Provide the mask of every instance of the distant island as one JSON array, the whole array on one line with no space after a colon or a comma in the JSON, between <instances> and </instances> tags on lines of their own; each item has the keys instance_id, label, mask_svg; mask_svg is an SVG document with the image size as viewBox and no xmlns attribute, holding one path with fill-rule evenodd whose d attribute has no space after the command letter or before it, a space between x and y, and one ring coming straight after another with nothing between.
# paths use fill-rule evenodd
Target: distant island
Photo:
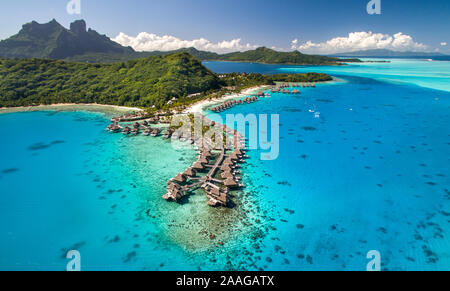
<instances>
[{"instance_id":1,"label":"distant island","mask_svg":"<svg viewBox=\"0 0 450 291\"><path fill-rule=\"evenodd\" d=\"M373 49L371 50L363 50L329 55L329 57L353 57L360 58L364 57L383 58L426 58L441 57L446 56L440 53L430 52L404 52L394 51L386 49Z\"/></svg>"},{"instance_id":2,"label":"distant island","mask_svg":"<svg viewBox=\"0 0 450 291\"><path fill-rule=\"evenodd\" d=\"M297 51L289 52L280 52L263 47L254 50L224 54L219 54L212 52L200 51L194 48L187 48L171 51L138 52L130 47L124 47L92 29L88 29L85 20L75 21L70 25L70 29L66 29L54 19L48 23L40 24L35 21L25 24L17 34L0 42L0 58L17 58L21 59L32 58L53 59L92 63L109 63L122 62L152 56L160 56L183 52L188 53L201 60L218 61L250 62L270 64L313 65L341 65L346 62L358 62L358 59L349 59L343 60L336 57L303 54Z\"/></svg>"},{"instance_id":3,"label":"distant island","mask_svg":"<svg viewBox=\"0 0 450 291\"><path fill-rule=\"evenodd\" d=\"M154 56L146 58L111 64L88 64L46 59L0 59L0 107L32 106L65 103L92 103L138 107L157 110L162 109L169 109L190 104L197 101L233 92L237 92L250 87L266 85L273 85L277 82L320 82L333 80L329 75L316 73L267 75L241 73L218 75L212 72L202 65L201 61L187 53L180 52L162 56Z\"/></svg>"}]
</instances>

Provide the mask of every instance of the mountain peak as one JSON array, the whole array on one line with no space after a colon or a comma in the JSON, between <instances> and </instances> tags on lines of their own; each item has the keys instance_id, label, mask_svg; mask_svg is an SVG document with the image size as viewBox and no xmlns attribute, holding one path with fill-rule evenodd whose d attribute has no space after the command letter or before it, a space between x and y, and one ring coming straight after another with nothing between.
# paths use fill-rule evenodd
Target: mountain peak
<instances>
[{"instance_id":1,"label":"mountain peak","mask_svg":"<svg viewBox=\"0 0 450 291\"><path fill-rule=\"evenodd\" d=\"M19 33L3 41L0 41L0 57L9 58L42 58L63 59L79 55L94 53L102 53L129 54L135 51L128 47L124 47L115 42L111 41L108 37L99 34L93 30L86 31L87 26L85 20L78 20L70 24L70 29L66 29L54 19L47 23L40 24L35 21L25 24Z\"/></svg>"},{"instance_id":2,"label":"mountain peak","mask_svg":"<svg viewBox=\"0 0 450 291\"><path fill-rule=\"evenodd\" d=\"M85 21L83 20L77 20L70 24L70 31L78 35L79 35L86 32L87 26Z\"/></svg>"}]
</instances>

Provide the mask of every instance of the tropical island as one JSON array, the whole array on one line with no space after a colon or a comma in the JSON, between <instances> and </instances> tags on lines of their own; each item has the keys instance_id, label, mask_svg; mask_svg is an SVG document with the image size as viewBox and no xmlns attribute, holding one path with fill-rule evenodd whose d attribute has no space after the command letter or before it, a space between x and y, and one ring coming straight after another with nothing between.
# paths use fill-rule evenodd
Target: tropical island
<instances>
[{"instance_id":1,"label":"tropical island","mask_svg":"<svg viewBox=\"0 0 450 291\"><path fill-rule=\"evenodd\" d=\"M88 64L46 59L0 59L0 107L35 106L45 104L74 103L91 103L138 107L156 110L188 105L201 100L228 93L234 93L252 87L266 85L273 85L277 82L321 82L333 80L329 75L316 73L267 75L257 74L233 74L217 75L209 70L196 58L186 53L175 53L170 55L150 57L143 59L111 64Z\"/></svg>"}]
</instances>

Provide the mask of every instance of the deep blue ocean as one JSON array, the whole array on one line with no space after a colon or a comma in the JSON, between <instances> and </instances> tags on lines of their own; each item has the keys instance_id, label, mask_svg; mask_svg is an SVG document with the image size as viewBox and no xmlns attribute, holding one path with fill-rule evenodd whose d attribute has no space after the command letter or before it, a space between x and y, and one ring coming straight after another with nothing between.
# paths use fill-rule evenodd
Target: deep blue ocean
<instances>
[{"instance_id":1,"label":"deep blue ocean","mask_svg":"<svg viewBox=\"0 0 450 291\"><path fill-rule=\"evenodd\" d=\"M260 150L248 151L250 158L242 170L246 189L235 194L236 207L232 209L210 209L203 194L194 195L183 205L167 203L162 199L167 180L190 165L196 159L193 149L173 149L168 141L140 136L131 138L104 132L109 116L84 112L45 112L0 114L0 125L4 129L0 146L0 270L65 270L68 260L64 257L67 250L77 249L82 255L82 270L366 270L368 250L379 250L383 270L450 270L450 115L449 68L433 62L409 61L407 63L375 64L350 67L302 67L210 62L204 64L218 73L237 71L269 73L284 72L323 71L338 77L342 81L302 89L299 96L275 94L249 105L235 107L223 113L280 114L280 155L275 161L260 161ZM209 234L216 234L223 245L211 240ZM321 112L317 119L310 109ZM218 118L205 109L210 118ZM392 66L390 70L378 66Z\"/></svg>"}]
</instances>

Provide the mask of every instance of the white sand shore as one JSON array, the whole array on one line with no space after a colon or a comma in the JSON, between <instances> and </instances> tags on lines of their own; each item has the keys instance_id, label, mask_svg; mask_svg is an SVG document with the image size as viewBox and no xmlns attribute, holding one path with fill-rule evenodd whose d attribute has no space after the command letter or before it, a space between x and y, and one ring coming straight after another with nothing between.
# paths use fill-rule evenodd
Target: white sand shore
<instances>
[{"instance_id":1,"label":"white sand shore","mask_svg":"<svg viewBox=\"0 0 450 291\"><path fill-rule=\"evenodd\" d=\"M63 111L89 111L94 112L113 113L117 113L138 112L143 111L143 109L131 107L120 106L99 104L86 104L65 103L46 105L32 106L10 107L0 108L0 113L27 112L52 110Z\"/></svg>"},{"instance_id":2,"label":"white sand shore","mask_svg":"<svg viewBox=\"0 0 450 291\"><path fill-rule=\"evenodd\" d=\"M265 90L273 86L264 85L266 86L260 86L254 87L244 90L237 94L224 95L218 98L213 99L209 100L203 100L196 103L195 103L188 108L183 111L183 113L202 113L204 108L207 107L211 106L218 103L223 102L227 100L247 97L250 95L262 90Z\"/></svg>"}]
</instances>

